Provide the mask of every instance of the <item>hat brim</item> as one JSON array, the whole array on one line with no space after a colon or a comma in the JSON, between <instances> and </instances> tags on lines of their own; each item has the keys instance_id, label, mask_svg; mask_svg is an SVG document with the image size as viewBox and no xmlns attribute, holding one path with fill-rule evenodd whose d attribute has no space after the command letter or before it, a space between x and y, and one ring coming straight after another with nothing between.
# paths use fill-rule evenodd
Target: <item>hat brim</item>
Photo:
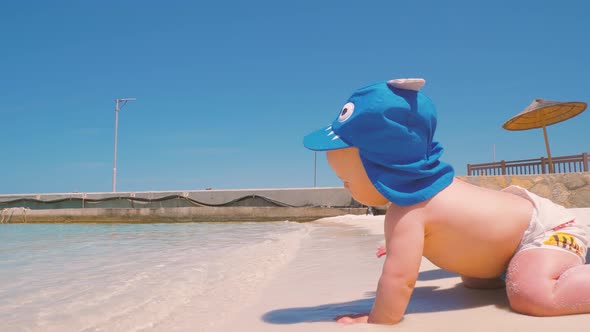
<instances>
[{"instance_id":1,"label":"hat brim","mask_svg":"<svg viewBox=\"0 0 590 332\"><path fill-rule=\"evenodd\" d=\"M303 143L305 147L311 150L316 151L323 151L341 149L346 148L352 146L345 142L337 135L332 131L332 126L330 126L317 130L305 136Z\"/></svg>"}]
</instances>

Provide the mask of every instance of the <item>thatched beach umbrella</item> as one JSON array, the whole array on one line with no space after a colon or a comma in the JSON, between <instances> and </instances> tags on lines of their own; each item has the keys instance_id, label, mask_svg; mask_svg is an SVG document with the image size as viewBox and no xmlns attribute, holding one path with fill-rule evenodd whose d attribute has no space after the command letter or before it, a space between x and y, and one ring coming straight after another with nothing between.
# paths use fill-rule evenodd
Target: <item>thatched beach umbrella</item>
<instances>
[{"instance_id":1,"label":"thatched beach umbrella","mask_svg":"<svg viewBox=\"0 0 590 332\"><path fill-rule=\"evenodd\" d=\"M554 172L547 134L546 126L561 122L573 117L583 112L586 108L587 104L583 102L559 102L540 99L535 99L532 103L521 112L504 123L503 128L509 130L525 130L537 128L542 128L549 162L549 168L550 174Z\"/></svg>"}]
</instances>

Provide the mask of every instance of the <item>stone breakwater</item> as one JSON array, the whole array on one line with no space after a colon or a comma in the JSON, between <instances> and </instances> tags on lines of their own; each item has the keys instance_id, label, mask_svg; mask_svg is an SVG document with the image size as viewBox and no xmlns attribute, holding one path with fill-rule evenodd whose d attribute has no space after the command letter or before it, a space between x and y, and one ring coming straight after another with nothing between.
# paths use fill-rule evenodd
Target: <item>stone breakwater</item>
<instances>
[{"instance_id":1,"label":"stone breakwater","mask_svg":"<svg viewBox=\"0 0 590 332\"><path fill-rule=\"evenodd\" d=\"M5 223L152 223L207 222L280 221L284 220L301 222L310 221L322 218L344 215L365 215L369 211L365 208L302 207L178 207L176 208L126 208L108 209L102 208L50 209L34 210L23 208L9 208L0 210L0 224Z\"/></svg>"},{"instance_id":2,"label":"stone breakwater","mask_svg":"<svg viewBox=\"0 0 590 332\"><path fill-rule=\"evenodd\" d=\"M492 189L500 190L511 185L518 185L540 196L548 198L555 202L568 208L586 208L590 207L590 172L585 172L581 173L552 174L534 175L513 175L491 176L459 176L458 178L467 182L475 185Z\"/></svg>"}]
</instances>

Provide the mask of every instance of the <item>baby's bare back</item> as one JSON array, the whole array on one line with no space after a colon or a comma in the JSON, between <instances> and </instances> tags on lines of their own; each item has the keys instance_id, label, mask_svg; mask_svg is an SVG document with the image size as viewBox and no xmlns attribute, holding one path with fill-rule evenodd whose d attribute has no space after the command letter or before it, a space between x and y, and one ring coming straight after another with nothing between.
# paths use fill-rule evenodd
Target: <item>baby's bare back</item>
<instances>
[{"instance_id":1,"label":"baby's bare back","mask_svg":"<svg viewBox=\"0 0 590 332\"><path fill-rule=\"evenodd\" d=\"M529 223L533 208L532 203L521 197L508 193L478 187L456 179L452 184L432 199L426 206L427 210L425 224L424 256L440 267L465 276L480 278L492 278L500 276L506 269L510 259L514 254Z\"/></svg>"}]
</instances>

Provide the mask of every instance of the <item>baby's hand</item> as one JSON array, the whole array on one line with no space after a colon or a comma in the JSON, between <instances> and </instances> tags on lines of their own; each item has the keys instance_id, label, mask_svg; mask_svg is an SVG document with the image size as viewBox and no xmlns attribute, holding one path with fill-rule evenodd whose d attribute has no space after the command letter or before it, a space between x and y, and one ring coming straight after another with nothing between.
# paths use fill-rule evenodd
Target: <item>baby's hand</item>
<instances>
[{"instance_id":1,"label":"baby's hand","mask_svg":"<svg viewBox=\"0 0 590 332\"><path fill-rule=\"evenodd\" d=\"M347 325L361 323L368 323L368 314L352 314L350 315L345 315L336 317L336 320L338 323Z\"/></svg>"},{"instance_id":2,"label":"baby's hand","mask_svg":"<svg viewBox=\"0 0 590 332\"><path fill-rule=\"evenodd\" d=\"M380 246L377 248L377 252L376 254L377 258L381 258L379 257L386 255L386 250L384 246Z\"/></svg>"}]
</instances>

